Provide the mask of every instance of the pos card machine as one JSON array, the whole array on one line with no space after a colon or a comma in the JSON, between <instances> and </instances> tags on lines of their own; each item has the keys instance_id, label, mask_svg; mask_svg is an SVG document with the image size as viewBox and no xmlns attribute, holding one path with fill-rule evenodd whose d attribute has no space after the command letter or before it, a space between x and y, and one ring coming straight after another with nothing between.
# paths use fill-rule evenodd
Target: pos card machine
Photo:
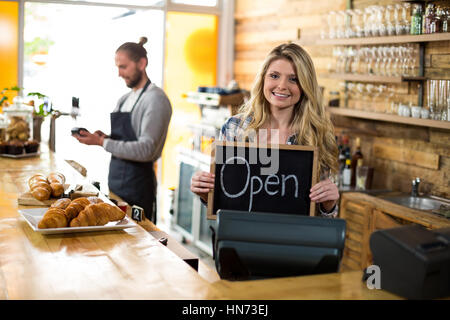
<instances>
[{"instance_id":1,"label":"pos card machine","mask_svg":"<svg viewBox=\"0 0 450 320\"><path fill-rule=\"evenodd\" d=\"M381 288L409 299L428 299L450 297L450 227L432 230L428 230L417 225L375 231L370 237L370 246L373 256L373 264L380 266L381 278Z\"/></svg>"}]
</instances>

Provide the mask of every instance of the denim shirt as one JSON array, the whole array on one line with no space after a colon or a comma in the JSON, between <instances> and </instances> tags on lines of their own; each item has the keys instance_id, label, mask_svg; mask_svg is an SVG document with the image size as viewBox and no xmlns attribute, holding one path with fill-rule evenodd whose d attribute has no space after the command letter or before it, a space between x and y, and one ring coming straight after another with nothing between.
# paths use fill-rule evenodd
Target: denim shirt
<instances>
[{"instance_id":1,"label":"denim shirt","mask_svg":"<svg viewBox=\"0 0 450 320\"><path fill-rule=\"evenodd\" d=\"M248 117L244 119L242 114L238 114L229 118L222 127L219 138L220 141L225 141L244 142L244 135L245 131L249 125L252 120L252 116L248 116ZM329 213L323 210L321 205L319 204L318 208L321 215L327 217L336 217L338 213L338 204L335 205ZM292 134L294 135L289 136L285 144L292 145L298 145L297 134ZM321 181L329 178L329 170L324 170L320 175L320 179ZM254 142L247 139L246 143L247 142Z\"/></svg>"}]
</instances>

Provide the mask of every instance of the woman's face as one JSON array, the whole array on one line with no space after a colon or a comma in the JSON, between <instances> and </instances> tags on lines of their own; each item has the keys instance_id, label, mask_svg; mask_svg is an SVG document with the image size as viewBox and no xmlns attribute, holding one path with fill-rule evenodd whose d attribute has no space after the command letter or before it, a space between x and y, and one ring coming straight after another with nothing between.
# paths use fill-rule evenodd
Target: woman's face
<instances>
[{"instance_id":1,"label":"woman's face","mask_svg":"<svg viewBox=\"0 0 450 320\"><path fill-rule=\"evenodd\" d=\"M273 108L283 109L293 107L300 99L301 91L298 82L296 73L292 63L285 59L278 59L271 62L264 77L264 86L263 91L265 97L270 104L272 109Z\"/></svg>"}]
</instances>

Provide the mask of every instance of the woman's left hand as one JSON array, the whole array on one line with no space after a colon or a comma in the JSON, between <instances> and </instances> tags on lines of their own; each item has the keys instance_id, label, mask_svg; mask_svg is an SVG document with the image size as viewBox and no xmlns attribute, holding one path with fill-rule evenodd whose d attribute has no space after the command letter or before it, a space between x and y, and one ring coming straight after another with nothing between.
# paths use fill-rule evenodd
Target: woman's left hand
<instances>
[{"instance_id":1,"label":"woman's left hand","mask_svg":"<svg viewBox=\"0 0 450 320\"><path fill-rule=\"evenodd\" d=\"M321 203L323 208L328 212L333 208L339 198L339 192L338 188L335 183L334 183L329 179L321 181L313 186L310 190L310 197L311 201L313 201L317 203Z\"/></svg>"}]
</instances>

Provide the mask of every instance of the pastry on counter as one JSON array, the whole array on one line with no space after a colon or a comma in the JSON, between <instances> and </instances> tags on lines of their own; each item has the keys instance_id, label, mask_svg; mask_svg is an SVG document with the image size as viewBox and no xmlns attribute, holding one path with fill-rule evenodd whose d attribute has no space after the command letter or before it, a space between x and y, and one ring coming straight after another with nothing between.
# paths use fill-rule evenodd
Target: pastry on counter
<instances>
[{"instance_id":1,"label":"pastry on counter","mask_svg":"<svg viewBox=\"0 0 450 320\"><path fill-rule=\"evenodd\" d=\"M68 224L69 223L73 220L72 219L76 218L83 209L87 206L91 204L91 203L87 198L83 197L82 197L71 201L71 202L65 210L65 214L68 220Z\"/></svg>"},{"instance_id":2,"label":"pastry on counter","mask_svg":"<svg viewBox=\"0 0 450 320\"><path fill-rule=\"evenodd\" d=\"M39 147L39 142L36 140L29 140L24 143L25 152L28 153L36 153L38 151Z\"/></svg>"},{"instance_id":3,"label":"pastry on counter","mask_svg":"<svg viewBox=\"0 0 450 320\"><path fill-rule=\"evenodd\" d=\"M72 201L68 198L61 198L54 202L50 207L53 208L57 208L65 210L69 205L71 202Z\"/></svg>"},{"instance_id":4,"label":"pastry on counter","mask_svg":"<svg viewBox=\"0 0 450 320\"><path fill-rule=\"evenodd\" d=\"M33 176L28 180L29 189L30 187L30 192L34 198L41 201L43 200L47 200L51 197L52 190L45 176L41 174L37 174Z\"/></svg>"},{"instance_id":5,"label":"pastry on counter","mask_svg":"<svg viewBox=\"0 0 450 320\"><path fill-rule=\"evenodd\" d=\"M98 203L102 203L105 202L101 199L95 196L90 196L86 198L93 204Z\"/></svg>"},{"instance_id":6,"label":"pastry on counter","mask_svg":"<svg viewBox=\"0 0 450 320\"><path fill-rule=\"evenodd\" d=\"M64 210L59 208L49 208L44 215L38 224L38 228L44 229L51 228L61 228L66 227L68 226L68 222Z\"/></svg>"},{"instance_id":7,"label":"pastry on counter","mask_svg":"<svg viewBox=\"0 0 450 320\"><path fill-rule=\"evenodd\" d=\"M55 173L50 173L47 177L42 174L36 174L31 177L28 181L30 192L34 198L41 201L44 200L48 200L52 196L56 198L60 197L64 193L64 189L65 177L61 173L53 172Z\"/></svg>"},{"instance_id":8,"label":"pastry on counter","mask_svg":"<svg viewBox=\"0 0 450 320\"><path fill-rule=\"evenodd\" d=\"M15 140L13 140L9 141L8 147L7 149L7 153L13 155L18 155L23 153L24 149L24 143L21 141L17 139Z\"/></svg>"},{"instance_id":9,"label":"pastry on counter","mask_svg":"<svg viewBox=\"0 0 450 320\"><path fill-rule=\"evenodd\" d=\"M116 206L105 203L98 203L96 204L91 204L85 207L84 210L79 213L79 215L70 222L70 227L95 226L101 226L106 224L111 221L121 220L125 217L125 213Z\"/></svg>"},{"instance_id":10,"label":"pastry on counter","mask_svg":"<svg viewBox=\"0 0 450 320\"><path fill-rule=\"evenodd\" d=\"M47 180L49 181L51 189L52 189L52 196L56 198L61 196L64 192L64 188L65 178L61 173L53 172L48 175Z\"/></svg>"},{"instance_id":11,"label":"pastry on counter","mask_svg":"<svg viewBox=\"0 0 450 320\"><path fill-rule=\"evenodd\" d=\"M0 154L6 154L7 152L8 147L8 143L5 141L0 141Z\"/></svg>"},{"instance_id":12,"label":"pastry on counter","mask_svg":"<svg viewBox=\"0 0 450 320\"><path fill-rule=\"evenodd\" d=\"M105 203L97 197L90 197L88 198L82 197L71 201L70 199L66 198L59 199L48 209L38 224L38 228L44 229L49 228L75 227L90 226L101 226L106 224L111 221L121 220L125 217L125 213L116 206Z\"/></svg>"}]
</instances>

